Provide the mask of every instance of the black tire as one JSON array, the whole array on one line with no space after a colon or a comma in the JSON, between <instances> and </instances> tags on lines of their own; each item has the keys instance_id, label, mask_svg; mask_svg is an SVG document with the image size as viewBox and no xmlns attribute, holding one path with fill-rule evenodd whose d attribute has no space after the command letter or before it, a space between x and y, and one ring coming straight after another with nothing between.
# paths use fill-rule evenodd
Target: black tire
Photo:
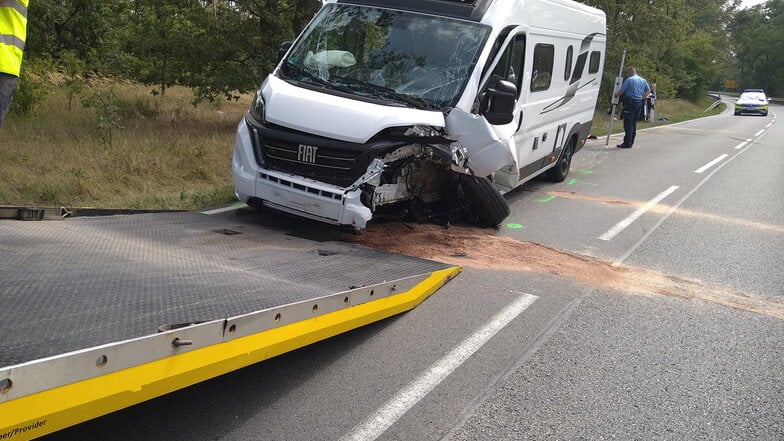
<instances>
[{"instance_id":1,"label":"black tire","mask_svg":"<svg viewBox=\"0 0 784 441\"><path fill-rule=\"evenodd\" d=\"M479 226L488 227L497 227L510 213L510 209L505 199L500 193L491 181L486 178L469 176L465 180L463 186L463 191L471 206L473 212L477 218Z\"/></svg>"},{"instance_id":2,"label":"black tire","mask_svg":"<svg viewBox=\"0 0 784 441\"><path fill-rule=\"evenodd\" d=\"M550 169L545 173L545 177L550 181L555 182L563 182L568 175L575 146L575 138L571 137L564 148L554 167Z\"/></svg>"}]
</instances>

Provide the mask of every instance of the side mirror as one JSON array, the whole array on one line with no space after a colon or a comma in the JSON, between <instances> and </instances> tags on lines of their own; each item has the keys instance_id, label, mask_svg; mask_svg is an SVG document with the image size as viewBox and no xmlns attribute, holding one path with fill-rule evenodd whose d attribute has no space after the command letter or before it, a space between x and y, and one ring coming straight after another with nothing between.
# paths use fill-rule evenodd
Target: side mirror
<instances>
[{"instance_id":1,"label":"side mirror","mask_svg":"<svg viewBox=\"0 0 784 441\"><path fill-rule=\"evenodd\" d=\"M278 62L280 62L285 56L288 51L291 47L293 43L292 41L286 41L280 44L278 51Z\"/></svg>"},{"instance_id":2,"label":"side mirror","mask_svg":"<svg viewBox=\"0 0 784 441\"><path fill-rule=\"evenodd\" d=\"M485 117L490 124L495 125L502 125L510 123L514 120L515 105L517 96L517 87L512 82L501 80L488 88L481 99L479 113Z\"/></svg>"}]
</instances>

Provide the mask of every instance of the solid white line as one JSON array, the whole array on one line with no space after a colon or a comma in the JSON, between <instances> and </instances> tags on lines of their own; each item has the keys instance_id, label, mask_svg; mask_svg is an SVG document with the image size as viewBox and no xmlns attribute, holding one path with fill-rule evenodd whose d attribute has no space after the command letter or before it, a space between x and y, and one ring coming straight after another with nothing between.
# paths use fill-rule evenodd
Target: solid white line
<instances>
[{"instance_id":1,"label":"solid white line","mask_svg":"<svg viewBox=\"0 0 784 441\"><path fill-rule=\"evenodd\" d=\"M611 240L641 216L652 208L662 200L679 188L679 186L672 186L655 197L626 218L614 226L598 238L607 241Z\"/></svg>"},{"instance_id":2,"label":"solid white line","mask_svg":"<svg viewBox=\"0 0 784 441\"><path fill-rule=\"evenodd\" d=\"M763 129L761 130L756 133L755 133L754 137L758 137L759 136L766 131L764 130L766 129Z\"/></svg>"},{"instance_id":3,"label":"solid white line","mask_svg":"<svg viewBox=\"0 0 784 441\"><path fill-rule=\"evenodd\" d=\"M363 422L354 427L351 431L339 439L343 441L365 441L374 440L381 435L401 417L446 378L496 334L518 316L539 297L525 293L500 312L486 324L464 340L444 357L435 363L425 372L401 390L385 404Z\"/></svg>"},{"instance_id":4,"label":"solid white line","mask_svg":"<svg viewBox=\"0 0 784 441\"><path fill-rule=\"evenodd\" d=\"M727 154L723 154L717 158L700 168L694 171L694 173L696 173L700 174L712 167L723 160L728 156Z\"/></svg>"},{"instance_id":5,"label":"solid white line","mask_svg":"<svg viewBox=\"0 0 784 441\"><path fill-rule=\"evenodd\" d=\"M745 141L733 148L736 149L740 149L747 145L748 143L748 141Z\"/></svg>"},{"instance_id":6,"label":"solid white line","mask_svg":"<svg viewBox=\"0 0 784 441\"><path fill-rule=\"evenodd\" d=\"M247 204L242 203L238 204L206 211L199 212L202 214L209 215L213 215L233 211L245 208Z\"/></svg>"}]
</instances>

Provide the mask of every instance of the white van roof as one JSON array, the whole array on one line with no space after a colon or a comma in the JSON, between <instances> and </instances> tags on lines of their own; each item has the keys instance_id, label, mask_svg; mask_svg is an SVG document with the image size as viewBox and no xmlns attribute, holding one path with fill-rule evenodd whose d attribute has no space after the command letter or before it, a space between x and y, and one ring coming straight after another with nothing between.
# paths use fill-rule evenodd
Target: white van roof
<instances>
[{"instance_id":1,"label":"white van roof","mask_svg":"<svg viewBox=\"0 0 784 441\"><path fill-rule=\"evenodd\" d=\"M411 11L428 13L435 15L451 17L475 21L481 21L485 13L494 0L337 0L337 3L353 4Z\"/></svg>"},{"instance_id":2,"label":"white van roof","mask_svg":"<svg viewBox=\"0 0 784 441\"><path fill-rule=\"evenodd\" d=\"M566 31L583 35L592 34L603 34L605 30L605 15L603 11L573 0L373 0L322 0L326 3L350 4L411 11L480 22L492 26L495 30L514 25L523 25L560 31Z\"/></svg>"}]
</instances>

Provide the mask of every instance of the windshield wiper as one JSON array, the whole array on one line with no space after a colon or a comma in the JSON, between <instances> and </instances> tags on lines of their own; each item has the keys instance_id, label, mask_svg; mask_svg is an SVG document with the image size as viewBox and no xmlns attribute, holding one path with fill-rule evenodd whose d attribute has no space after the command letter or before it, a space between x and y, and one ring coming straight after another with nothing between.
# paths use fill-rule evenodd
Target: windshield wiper
<instances>
[{"instance_id":1,"label":"windshield wiper","mask_svg":"<svg viewBox=\"0 0 784 441\"><path fill-rule=\"evenodd\" d=\"M344 86L351 89L355 92L362 95L377 98L383 98L407 105L422 110L432 110L433 108L430 104L423 99L400 93L391 88L386 87L347 77L334 76L333 79L339 82Z\"/></svg>"},{"instance_id":2,"label":"windshield wiper","mask_svg":"<svg viewBox=\"0 0 784 441\"><path fill-rule=\"evenodd\" d=\"M292 78L290 74L292 72L285 72L286 76L296 81L323 86L330 89L350 94L354 94L353 90L347 87L335 84L314 74L299 66L287 60L284 63L283 67L288 71L292 71L298 78Z\"/></svg>"}]
</instances>

